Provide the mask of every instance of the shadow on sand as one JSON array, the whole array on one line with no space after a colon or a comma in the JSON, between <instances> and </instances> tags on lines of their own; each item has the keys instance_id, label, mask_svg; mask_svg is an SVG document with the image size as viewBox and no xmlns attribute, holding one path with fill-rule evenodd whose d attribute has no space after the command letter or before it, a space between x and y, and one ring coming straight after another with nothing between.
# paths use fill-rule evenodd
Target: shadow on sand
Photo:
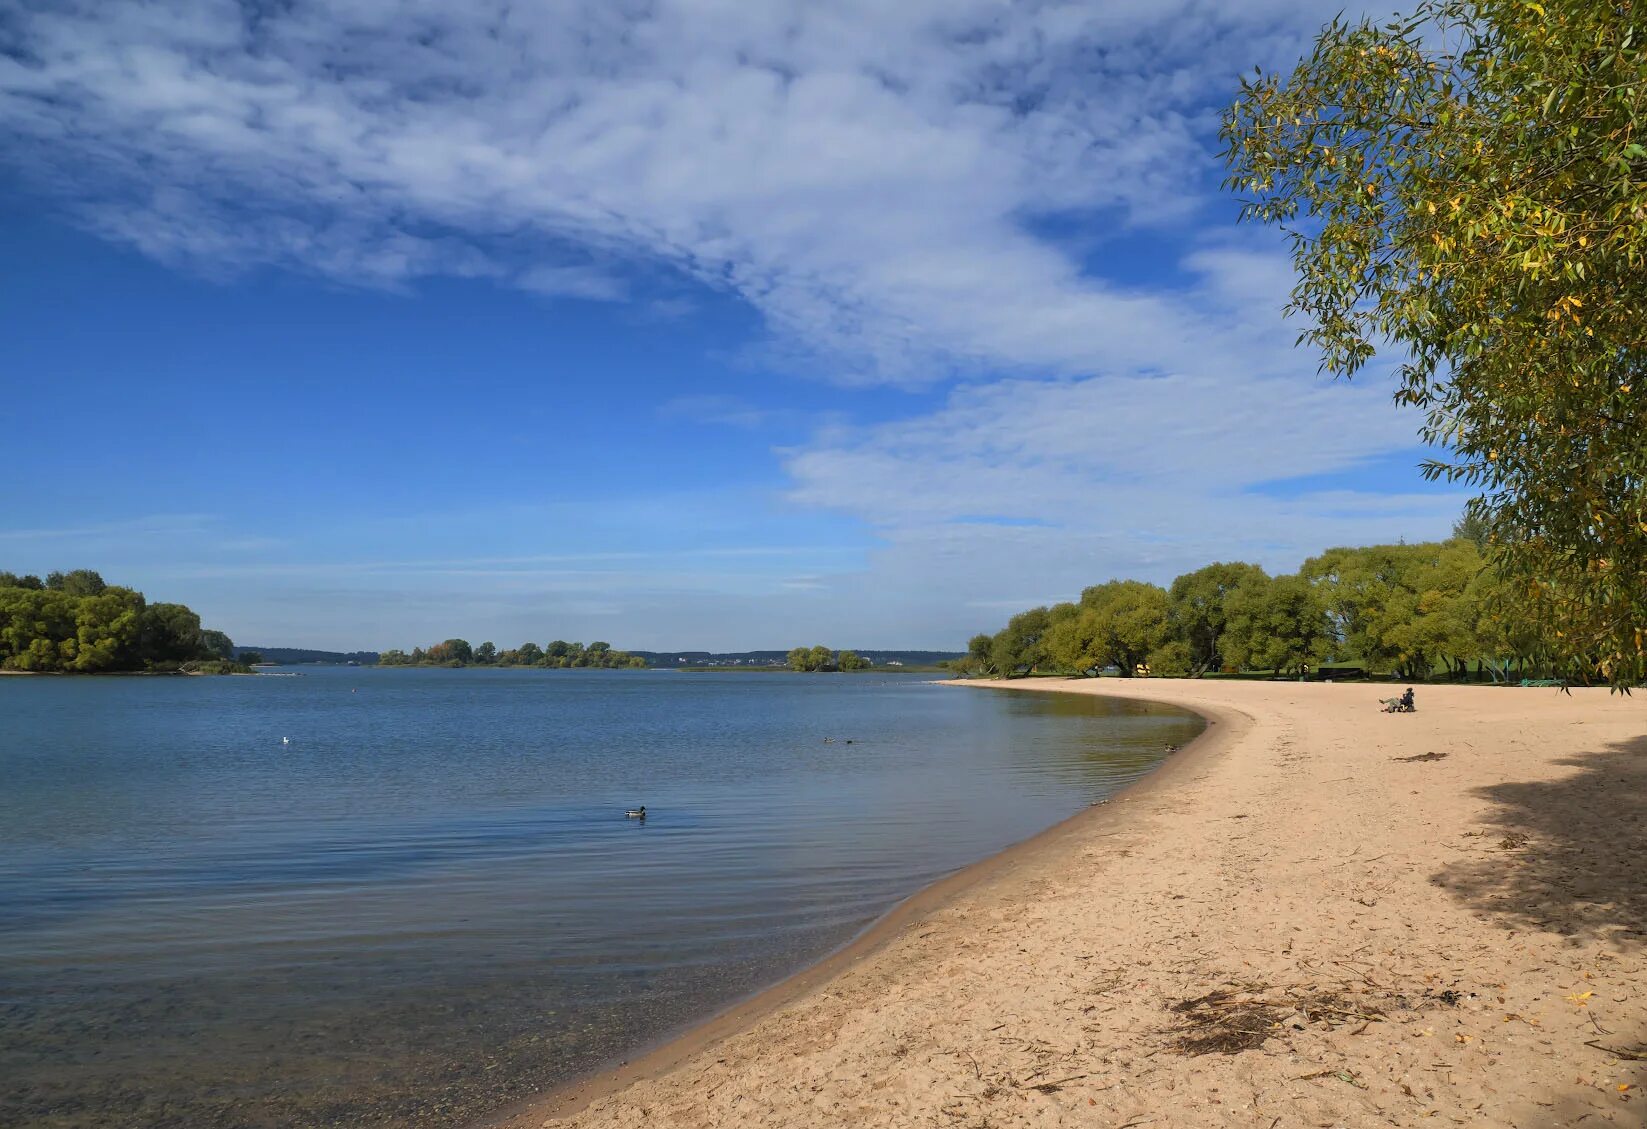
<instances>
[{"instance_id":1,"label":"shadow on sand","mask_svg":"<svg viewBox=\"0 0 1647 1129\"><path fill-rule=\"evenodd\" d=\"M1557 781L1506 782L1477 789L1475 793L1494 802L1483 844L1486 853L1444 866L1434 879L1485 916L1564 935L1574 943L1601 941L1633 946L1647 943L1647 736L1609 746L1605 751L1555 762L1580 770Z\"/></svg>"}]
</instances>

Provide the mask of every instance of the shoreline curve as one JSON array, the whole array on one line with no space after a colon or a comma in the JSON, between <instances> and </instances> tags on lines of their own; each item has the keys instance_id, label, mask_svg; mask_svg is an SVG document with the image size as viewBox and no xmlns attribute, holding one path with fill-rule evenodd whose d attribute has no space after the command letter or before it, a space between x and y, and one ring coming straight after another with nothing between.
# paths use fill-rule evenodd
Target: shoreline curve
<instances>
[{"instance_id":1,"label":"shoreline curve","mask_svg":"<svg viewBox=\"0 0 1647 1129\"><path fill-rule=\"evenodd\" d=\"M1173 704L1211 722L1198 739L1113 798L916 894L841 952L626 1064L523 1105L498 1125L568 1129L861 1129L984 1124L1032 1129L1107 1125L1181 1129L1352 1129L1453 1122L1505 1129L1640 1122L1647 1075L1647 695L1428 684L1414 714L1382 714L1376 685L1224 680L1106 679L954 684L1007 691L1088 693Z\"/></svg>"},{"instance_id":2,"label":"shoreline curve","mask_svg":"<svg viewBox=\"0 0 1647 1129\"><path fill-rule=\"evenodd\" d=\"M637 1049L631 1059L516 1102L465 1125L464 1129L537 1129L547 1122L573 1116L597 1101L616 1094L641 1081L659 1078L715 1045L827 985L849 969L884 949L908 927L981 885L1006 877L1031 857L1127 814L1114 805L1163 787L1239 739L1254 720L1247 713L1231 708L1189 705L1166 699L1149 699L1201 718L1206 726L1188 744L1167 755L1143 775L1106 798L1034 834L924 886L892 906L848 942L771 985ZM950 679L934 681L932 685L990 690L1030 690L1049 693L1076 693L1060 678L1058 687L994 681Z\"/></svg>"}]
</instances>

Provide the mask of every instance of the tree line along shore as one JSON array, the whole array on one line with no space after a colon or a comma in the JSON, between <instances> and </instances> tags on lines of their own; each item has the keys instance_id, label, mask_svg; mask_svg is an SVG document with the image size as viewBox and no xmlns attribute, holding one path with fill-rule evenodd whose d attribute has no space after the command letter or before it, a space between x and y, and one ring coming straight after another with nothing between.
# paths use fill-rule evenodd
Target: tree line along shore
<instances>
[{"instance_id":1,"label":"tree line along shore","mask_svg":"<svg viewBox=\"0 0 1647 1129\"><path fill-rule=\"evenodd\" d=\"M513 649L500 650L490 640L475 646L458 637L408 652L397 649L384 650L377 658L377 665L389 667L421 666L454 668L474 666L527 667L554 669L640 669L654 666L648 656L620 650L601 640L587 644L555 640L541 646L529 641ZM792 648L782 663L721 665L711 663L679 664L665 668L689 671L749 671L854 672L875 669L873 661L852 650L835 651L825 645ZM890 666L901 667L903 662L893 662ZM943 669L937 666L922 669Z\"/></svg>"},{"instance_id":2,"label":"tree line along shore","mask_svg":"<svg viewBox=\"0 0 1647 1129\"><path fill-rule=\"evenodd\" d=\"M251 654L236 662L233 642L221 631L203 628L199 615L182 603L148 602L143 594L131 588L107 584L95 570L52 571L44 578L0 570L0 670L35 673L250 673Z\"/></svg>"},{"instance_id":3,"label":"tree line along shore","mask_svg":"<svg viewBox=\"0 0 1647 1129\"><path fill-rule=\"evenodd\" d=\"M1555 633L1525 608L1526 582L1490 568L1481 552L1486 535L1478 524L1465 518L1448 541L1335 548L1310 559L1295 574L1274 576L1252 563L1214 563L1178 577L1166 587L1134 580L1114 580L1085 589L1078 601L1032 608L1014 615L999 632L974 636L965 657L951 665L962 675L1011 678L1040 674L1194 677L1222 674L1341 677L1389 675L1408 681L1439 679L1503 682L1547 679L1559 671L1571 679L1574 668ZM1593 678L1575 681L1607 681L1596 667Z\"/></svg>"},{"instance_id":4,"label":"tree line along shore","mask_svg":"<svg viewBox=\"0 0 1647 1129\"><path fill-rule=\"evenodd\" d=\"M837 653L822 644L811 647L796 647L787 652L786 669L802 672L853 672L871 669L874 663L852 650L843 650Z\"/></svg>"},{"instance_id":5,"label":"tree line along shore","mask_svg":"<svg viewBox=\"0 0 1647 1129\"><path fill-rule=\"evenodd\" d=\"M598 641L587 644L555 640L543 646L528 641L515 648L499 650L491 640L474 647L464 639L452 638L426 648L416 647L409 653L399 649L384 650L378 657L377 665L388 667L420 666L457 668L470 666L533 667L555 669L640 669L648 665L644 658L611 647L609 643Z\"/></svg>"}]
</instances>

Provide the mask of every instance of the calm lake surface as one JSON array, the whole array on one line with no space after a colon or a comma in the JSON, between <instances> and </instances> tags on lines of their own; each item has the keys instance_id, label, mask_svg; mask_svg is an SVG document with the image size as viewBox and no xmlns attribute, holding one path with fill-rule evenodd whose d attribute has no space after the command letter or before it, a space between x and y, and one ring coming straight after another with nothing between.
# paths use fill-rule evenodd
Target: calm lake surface
<instances>
[{"instance_id":1,"label":"calm lake surface","mask_svg":"<svg viewBox=\"0 0 1647 1129\"><path fill-rule=\"evenodd\" d=\"M0 1123L8 1126L455 1125L622 1056L772 982L839 946L922 885L1047 827L1132 781L1202 729L1200 720L1164 707L1089 698L947 690L917 676L306 668L300 678L0 678ZM649 819L626 821L622 808L645 803Z\"/></svg>"}]
</instances>

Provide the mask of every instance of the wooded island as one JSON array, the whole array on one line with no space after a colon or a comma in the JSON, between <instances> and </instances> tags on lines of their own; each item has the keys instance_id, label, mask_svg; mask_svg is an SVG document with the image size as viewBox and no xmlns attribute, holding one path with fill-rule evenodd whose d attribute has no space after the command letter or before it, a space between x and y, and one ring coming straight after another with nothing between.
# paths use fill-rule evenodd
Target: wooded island
<instances>
[{"instance_id":1,"label":"wooded island","mask_svg":"<svg viewBox=\"0 0 1647 1129\"><path fill-rule=\"evenodd\" d=\"M130 588L107 584L96 570L81 569L49 573L45 579L0 570L0 670L40 673L102 673L143 671L157 673L249 673L249 665L235 661L233 643L224 632L203 628L198 614L181 603L148 603L143 594Z\"/></svg>"},{"instance_id":2,"label":"wooded island","mask_svg":"<svg viewBox=\"0 0 1647 1129\"><path fill-rule=\"evenodd\" d=\"M555 640L542 647L532 642L522 643L519 647L500 651L490 640L474 647L465 639L453 638L408 653L398 649L385 650L379 655L378 666L417 666L458 667L475 666L617 669L636 669L648 666L645 659L611 647L609 643L598 641L587 644Z\"/></svg>"}]
</instances>

